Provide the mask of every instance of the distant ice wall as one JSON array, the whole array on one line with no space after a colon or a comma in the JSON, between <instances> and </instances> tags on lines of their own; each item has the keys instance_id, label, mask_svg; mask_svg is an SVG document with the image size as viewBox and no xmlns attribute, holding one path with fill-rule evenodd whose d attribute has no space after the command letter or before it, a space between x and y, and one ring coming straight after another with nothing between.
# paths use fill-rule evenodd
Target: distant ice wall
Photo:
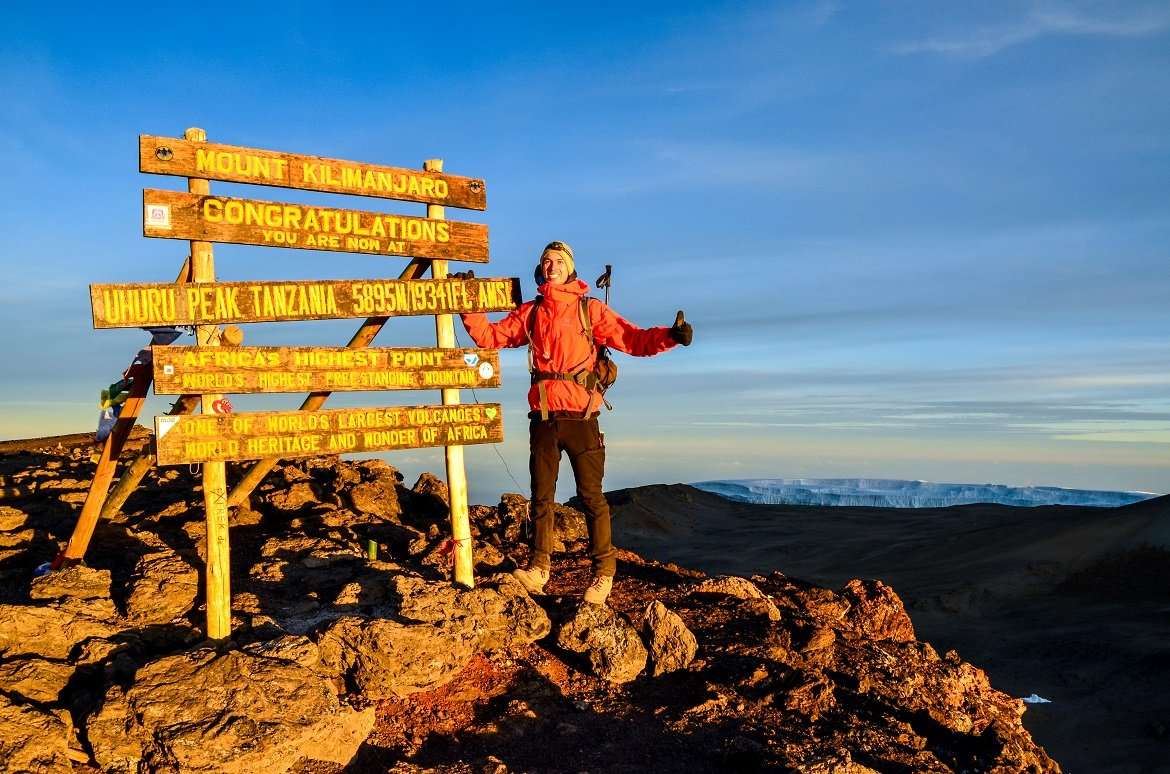
<instances>
[{"instance_id":1,"label":"distant ice wall","mask_svg":"<svg viewBox=\"0 0 1170 774\"><path fill-rule=\"evenodd\" d=\"M1142 492L1080 490L1055 487L1015 487L991 484L958 484L886 479L834 479L766 479L707 481L691 484L697 488L737 501L750 503L836 506L861 506L895 508L926 508L978 503L992 503L1015 506L1072 505L1082 506L1115 507L1140 501L1158 495Z\"/></svg>"}]
</instances>

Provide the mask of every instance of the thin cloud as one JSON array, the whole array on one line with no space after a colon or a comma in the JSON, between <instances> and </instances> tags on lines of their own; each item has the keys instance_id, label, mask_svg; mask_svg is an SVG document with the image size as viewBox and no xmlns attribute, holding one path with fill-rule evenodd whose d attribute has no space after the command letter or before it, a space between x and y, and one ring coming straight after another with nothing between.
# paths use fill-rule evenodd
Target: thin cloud
<instances>
[{"instance_id":1,"label":"thin cloud","mask_svg":"<svg viewBox=\"0 0 1170 774\"><path fill-rule=\"evenodd\" d=\"M1051 36L1118 37L1125 38L1142 37L1159 33L1170 27L1170 10L1163 8L1143 7L1094 16L1069 7L1050 7L1032 11L1024 18L1012 24L976 29L964 35L935 37L899 44L889 48L892 53L903 55L928 54L975 59L988 57L1014 46Z\"/></svg>"}]
</instances>

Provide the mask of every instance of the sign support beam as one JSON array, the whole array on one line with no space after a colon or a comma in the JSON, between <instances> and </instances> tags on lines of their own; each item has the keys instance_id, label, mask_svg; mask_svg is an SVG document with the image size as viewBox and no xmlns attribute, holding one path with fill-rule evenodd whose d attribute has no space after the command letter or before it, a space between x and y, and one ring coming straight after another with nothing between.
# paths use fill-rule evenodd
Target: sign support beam
<instances>
[{"instance_id":1,"label":"sign support beam","mask_svg":"<svg viewBox=\"0 0 1170 774\"><path fill-rule=\"evenodd\" d=\"M222 462L203 463L203 489L206 517L206 560L205 564L206 632L209 639L217 641L227 639L231 633L230 553L226 475L226 465ZM194 283L215 282L214 258L211 243L204 241L190 241L192 279ZM220 346L217 325L201 325L196 327L197 344L206 347ZM205 196L210 194L210 185L207 179L188 178L189 193ZM219 395L202 395L200 401L202 414L214 413L213 404L223 397ZM206 142L206 133L201 128L189 128L183 136L190 142Z\"/></svg>"},{"instance_id":2,"label":"sign support beam","mask_svg":"<svg viewBox=\"0 0 1170 774\"><path fill-rule=\"evenodd\" d=\"M454 575L456 583L467 588L474 588L473 554L469 518L468 492L463 450L463 446L445 446L445 456L453 546ZM453 316L448 313L435 316L437 344L441 348L456 348ZM442 402L445 406L461 403L459 389L441 389ZM436 279L446 278L448 274L447 260L432 260L432 276ZM445 207L437 205L427 204L427 219L445 220ZM430 172L442 172L443 159L429 159L424 162L423 169Z\"/></svg>"},{"instance_id":3,"label":"sign support beam","mask_svg":"<svg viewBox=\"0 0 1170 774\"><path fill-rule=\"evenodd\" d=\"M118 421L105 442L78 521L68 542L52 563L52 569L56 570L65 565L82 561L100 517L109 515L104 506L123 446L139 415L153 376L153 370L149 367L133 369L130 375L135 377L130 396L123 405ZM186 258L176 280L176 285L190 281L190 259ZM140 457L145 455L149 469L150 452L147 448Z\"/></svg>"}]
</instances>

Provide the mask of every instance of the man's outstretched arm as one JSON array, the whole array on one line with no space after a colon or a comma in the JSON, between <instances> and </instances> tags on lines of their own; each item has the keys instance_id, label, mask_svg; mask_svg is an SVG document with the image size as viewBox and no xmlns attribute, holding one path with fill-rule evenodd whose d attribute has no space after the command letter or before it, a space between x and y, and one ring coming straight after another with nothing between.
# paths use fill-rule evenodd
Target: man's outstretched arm
<instances>
[{"instance_id":1,"label":"man's outstretched arm","mask_svg":"<svg viewBox=\"0 0 1170 774\"><path fill-rule=\"evenodd\" d=\"M460 317L469 335L479 347L498 349L525 346L527 342L525 305L510 312L498 323L491 323L484 313L463 313Z\"/></svg>"},{"instance_id":2,"label":"man's outstretched arm","mask_svg":"<svg viewBox=\"0 0 1170 774\"><path fill-rule=\"evenodd\" d=\"M672 348L683 341L674 333L676 329L663 326L647 328L640 328L619 315L602 302L592 301L589 305L595 340L599 343L625 353L637 356L651 356ZM690 325L683 323L689 329Z\"/></svg>"}]
</instances>

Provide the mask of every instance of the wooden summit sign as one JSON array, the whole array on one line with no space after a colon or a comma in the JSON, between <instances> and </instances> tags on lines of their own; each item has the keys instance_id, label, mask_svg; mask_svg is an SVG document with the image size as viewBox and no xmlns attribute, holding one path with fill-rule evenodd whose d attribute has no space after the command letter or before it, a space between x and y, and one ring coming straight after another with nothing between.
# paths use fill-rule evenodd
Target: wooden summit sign
<instances>
[{"instance_id":1,"label":"wooden summit sign","mask_svg":"<svg viewBox=\"0 0 1170 774\"><path fill-rule=\"evenodd\" d=\"M489 262L487 225L337 208L224 197L145 188L143 192L144 215L143 236L164 238L278 247L457 260L482 263Z\"/></svg>"},{"instance_id":2,"label":"wooden summit sign","mask_svg":"<svg viewBox=\"0 0 1170 774\"><path fill-rule=\"evenodd\" d=\"M207 348L184 346L154 346L152 350L156 394L308 392L499 387L499 351L483 349L302 347L257 347Z\"/></svg>"},{"instance_id":3,"label":"wooden summit sign","mask_svg":"<svg viewBox=\"0 0 1170 774\"><path fill-rule=\"evenodd\" d=\"M454 582L469 589L476 585L463 446L504 440L500 404L464 404L460 388L500 386L498 351L460 348L454 333L453 314L513 310L522 302L518 278L457 279L449 277L448 260L486 263L489 259L487 225L446 220L445 206L486 209L485 181L443 173L442 159L427 159L419 170L211 143L202 129L192 127L180 138L139 136L140 171L185 177L186 191L143 190L143 235L185 241L188 258L174 283L92 284L90 292L94 328L194 326L198 347L152 346L151 365L136 358L128 407L107 439L73 536L52 567L81 560L100 515L115 514L152 465L202 463L202 494L206 519L205 586L207 637L220 642L232 636L229 507L242 505L281 458L443 447L447 474ZM214 242L411 257L398 279L216 282ZM226 323L315 320L365 318L345 347L238 347L240 336L230 336ZM426 217L212 195L212 180L426 203ZM152 381L157 393L182 395L166 416L155 417L155 444L124 469L113 497L107 497L122 445ZM442 405L321 409L333 391L438 389ZM373 340L393 316L434 315L436 347L371 347ZM306 391L299 410L232 413L224 394ZM256 459L229 492L225 462Z\"/></svg>"},{"instance_id":4,"label":"wooden summit sign","mask_svg":"<svg viewBox=\"0 0 1170 774\"><path fill-rule=\"evenodd\" d=\"M187 141L182 139L143 135L139 139L139 159L141 172L384 198L480 210L486 209L486 186L483 180L428 171L424 171L213 143Z\"/></svg>"},{"instance_id":5,"label":"wooden summit sign","mask_svg":"<svg viewBox=\"0 0 1170 774\"><path fill-rule=\"evenodd\" d=\"M498 404L439 405L332 409L312 411L254 412L240 414L163 416L155 418L156 445L158 464L165 465L274 457L291 457L501 442L503 437L501 408Z\"/></svg>"},{"instance_id":6,"label":"wooden summit sign","mask_svg":"<svg viewBox=\"0 0 1170 774\"><path fill-rule=\"evenodd\" d=\"M355 280L199 283L180 286L164 283L90 285L93 324L95 328L141 327L245 322L259 322L449 314L511 310L519 305L520 291L518 278L451 279L446 278L425 280Z\"/></svg>"}]
</instances>

